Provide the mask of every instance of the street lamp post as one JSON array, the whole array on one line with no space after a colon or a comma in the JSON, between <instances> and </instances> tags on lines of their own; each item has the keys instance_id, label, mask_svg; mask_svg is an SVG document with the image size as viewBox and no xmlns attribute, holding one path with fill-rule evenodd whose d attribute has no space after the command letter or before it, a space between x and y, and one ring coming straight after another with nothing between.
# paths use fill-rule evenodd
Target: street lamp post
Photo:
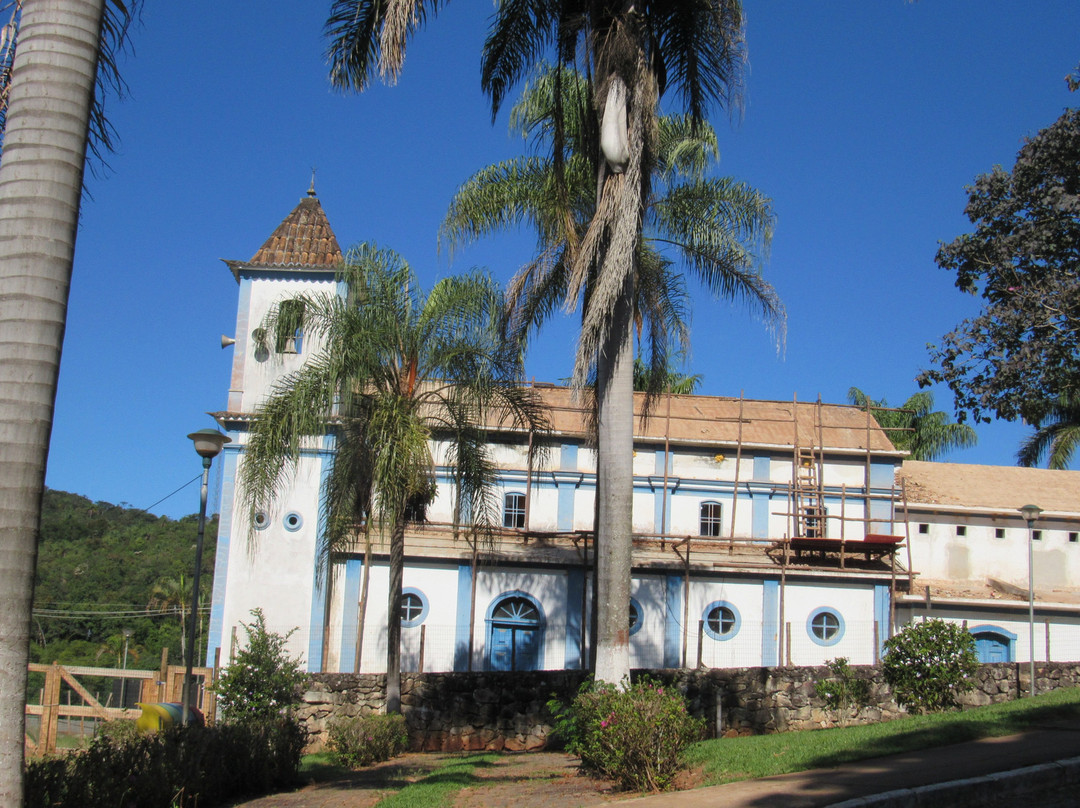
<instances>
[{"instance_id":1,"label":"street lamp post","mask_svg":"<svg viewBox=\"0 0 1080 808\"><path fill-rule=\"evenodd\" d=\"M126 709L126 677L128 654L128 644L133 631L129 626L122 631L124 638L123 661L123 678L122 676L120 707Z\"/></svg>"},{"instance_id":2,"label":"street lamp post","mask_svg":"<svg viewBox=\"0 0 1080 808\"><path fill-rule=\"evenodd\" d=\"M1033 697L1036 693L1034 638L1034 600L1033 577L1033 556L1034 524L1043 510L1037 506L1032 504L1027 504L1018 509L1027 524L1028 532L1028 578L1029 590L1028 594L1029 616L1029 670L1030 684L1029 695Z\"/></svg>"},{"instance_id":3,"label":"street lamp post","mask_svg":"<svg viewBox=\"0 0 1080 808\"><path fill-rule=\"evenodd\" d=\"M186 725L189 720L189 711L194 702L193 695L193 658L196 636L197 614L208 489L209 472L213 459L231 439L214 429L203 429L189 434L188 438L194 442L195 449L202 459L203 472L202 476L192 598L185 659L185 673L182 696L182 723Z\"/></svg>"}]
</instances>

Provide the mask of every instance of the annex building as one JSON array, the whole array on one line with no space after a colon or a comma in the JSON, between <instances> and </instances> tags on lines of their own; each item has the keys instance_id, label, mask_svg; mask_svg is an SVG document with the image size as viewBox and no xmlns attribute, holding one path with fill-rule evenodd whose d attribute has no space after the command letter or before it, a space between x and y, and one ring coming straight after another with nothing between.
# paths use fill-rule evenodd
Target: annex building
<instances>
[{"instance_id":1,"label":"annex building","mask_svg":"<svg viewBox=\"0 0 1080 808\"><path fill-rule=\"evenodd\" d=\"M635 421L631 665L640 668L815 665L843 655L856 665L876 662L884 642L901 624L928 615L966 623L984 661L1027 661L1030 642L1027 594L1029 533L1017 508L1031 501L1043 508L1032 542L1037 660L1080 660L1080 472L906 461L866 409L813 401L764 401L706 396L667 396ZM272 631L291 633L289 649L313 671L379 672L386 661L387 544L358 545L323 558L320 487L335 457L331 435L312 445L274 511L249 517L238 505L237 468L244 460L248 423L273 383L319 349L301 334L270 347L255 333L274 302L301 292L338 291L335 273L343 254L312 189L249 260L225 262L239 285L234 357L226 409L213 415L233 441L226 446L208 654L227 660L254 608L261 608ZM403 671L578 669L588 666L596 464L582 405L567 388L537 384L553 428L541 436L490 427L500 469L503 532L493 544L473 543L451 524L449 467L437 467L437 498L405 533Z\"/></svg>"}]
</instances>

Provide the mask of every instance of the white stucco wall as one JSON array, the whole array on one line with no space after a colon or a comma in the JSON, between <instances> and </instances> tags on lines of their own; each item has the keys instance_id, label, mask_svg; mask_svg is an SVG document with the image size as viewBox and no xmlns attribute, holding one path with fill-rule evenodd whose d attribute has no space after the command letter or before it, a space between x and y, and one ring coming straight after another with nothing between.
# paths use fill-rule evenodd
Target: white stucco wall
<instances>
[{"instance_id":1,"label":"white stucco wall","mask_svg":"<svg viewBox=\"0 0 1080 808\"><path fill-rule=\"evenodd\" d=\"M819 665L838 657L847 657L851 664L873 664L874 639L874 591L872 586L835 583L822 584L788 583L784 593L784 622L790 629L791 663L797 665ZM843 620L843 635L839 641L831 645L820 645L810 638L807 623L812 613L823 607L834 609Z\"/></svg>"}]
</instances>

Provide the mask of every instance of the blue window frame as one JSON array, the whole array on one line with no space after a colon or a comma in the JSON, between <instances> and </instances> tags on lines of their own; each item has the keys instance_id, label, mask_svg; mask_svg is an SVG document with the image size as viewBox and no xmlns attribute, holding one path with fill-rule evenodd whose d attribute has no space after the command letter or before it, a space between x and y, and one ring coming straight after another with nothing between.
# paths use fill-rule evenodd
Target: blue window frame
<instances>
[{"instance_id":1,"label":"blue window frame","mask_svg":"<svg viewBox=\"0 0 1080 808\"><path fill-rule=\"evenodd\" d=\"M828 647L836 644L843 638L845 631L845 623L839 612L829 607L820 607L812 612L807 620L807 632L811 640L819 645Z\"/></svg>"},{"instance_id":2,"label":"blue window frame","mask_svg":"<svg viewBox=\"0 0 1080 808\"><path fill-rule=\"evenodd\" d=\"M428 600L421 590L411 587L407 587L402 589L401 616L401 624L404 629L418 626L423 623L428 612Z\"/></svg>"},{"instance_id":3,"label":"blue window frame","mask_svg":"<svg viewBox=\"0 0 1080 808\"><path fill-rule=\"evenodd\" d=\"M707 605L703 613L703 629L706 635L715 640L722 641L730 640L737 635L741 627L741 616L737 608L728 601L715 601Z\"/></svg>"},{"instance_id":4,"label":"blue window frame","mask_svg":"<svg viewBox=\"0 0 1080 808\"><path fill-rule=\"evenodd\" d=\"M295 512L289 512L284 518L283 522L285 529L291 532L296 532L303 526L303 520L299 513Z\"/></svg>"},{"instance_id":5,"label":"blue window frame","mask_svg":"<svg viewBox=\"0 0 1080 808\"><path fill-rule=\"evenodd\" d=\"M488 636L488 665L490 670L517 671L540 669L543 656L543 646L545 618L539 602L529 594L516 590L506 592L494 599L487 612Z\"/></svg>"}]
</instances>

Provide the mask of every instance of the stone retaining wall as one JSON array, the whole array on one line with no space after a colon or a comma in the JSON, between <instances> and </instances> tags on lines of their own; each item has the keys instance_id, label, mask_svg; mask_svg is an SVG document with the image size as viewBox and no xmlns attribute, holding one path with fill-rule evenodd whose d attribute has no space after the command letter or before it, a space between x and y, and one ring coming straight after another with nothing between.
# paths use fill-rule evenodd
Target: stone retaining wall
<instances>
[{"instance_id":1,"label":"stone retaining wall","mask_svg":"<svg viewBox=\"0 0 1080 808\"><path fill-rule=\"evenodd\" d=\"M545 747L553 719L545 704L554 697L567 702L587 676L581 671L410 673L402 676L402 707L414 750L531 750ZM828 708L816 693L816 682L831 675L826 667L790 667L641 671L678 688L687 696L690 711L707 719L712 736L745 735L887 721L905 714L893 700L878 668L867 666L853 667L856 676L871 681L869 705L843 716ZM383 712L385 676L380 674L313 674L297 714L308 732L310 748L317 748L325 742L327 726L333 718ZM975 690L961 698L965 707L1011 700L1028 691L1028 664L996 663L979 666ZM1080 685L1080 663L1049 663L1035 666L1038 692Z\"/></svg>"}]
</instances>

